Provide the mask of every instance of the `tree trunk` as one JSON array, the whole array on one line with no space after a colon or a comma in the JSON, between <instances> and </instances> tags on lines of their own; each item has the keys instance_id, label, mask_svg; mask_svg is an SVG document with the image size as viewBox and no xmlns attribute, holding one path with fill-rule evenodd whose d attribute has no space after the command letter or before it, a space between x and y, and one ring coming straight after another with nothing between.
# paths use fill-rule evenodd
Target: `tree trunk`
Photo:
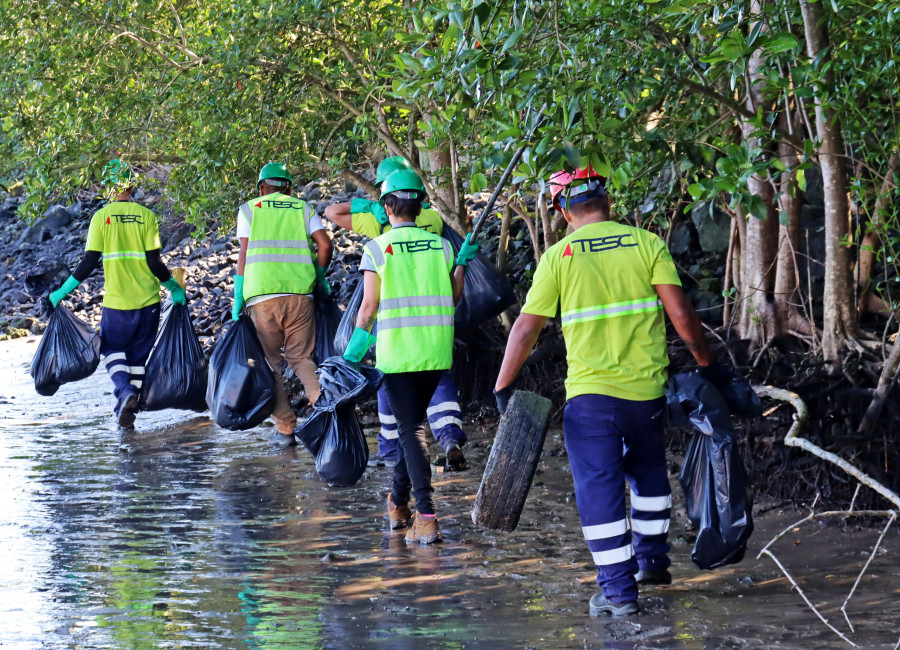
<instances>
[{"instance_id":1,"label":"tree trunk","mask_svg":"<svg viewBox=\"0 0 900 650\"><path fill-rule=\"evenodd\" d=\"M461 203L458 188L454 187L453 180L453 157L450 150L450 144L446 149L426 152L435 192L451 211L447 214L440 214L455 229L464 235L468 230L468 226L462 217L460 207Z\"/></svg>"},{"instance_id":2,"label":"tree trunk","mask_svg":"<svg viewBox=\"0 0 900 650\"><path fill-rule=\"evenodd\" d=\"M808 327L804 326L805 319L798 307L801 299L796 255L798 250L800 230L800 211L802 203L802 195L796 183L796 172L789 171L781 173L779 181L780 187L779 209L781 213L779 230L774 301L776 317L779 328L779 334L785 334L793 330L807 331ZM796 150L789 143L781 142L778 147L779 158L790 170L794 170L800 163L800 158ZM786 131L789 116L783 113L780 117Z\"/></svg>"},{"instance_id":3,"label":"tree trunk","mask_svg":"<svg viewBox=\"0 0 900 650\"><path fill-rule=\"evenodd\" d=\"M823 338L823 355L827 361L839 362L849 341L855 338L858 329L856 304L853 294L854 287L851 272L851 257L846 243L851 237L851 220L847 169L841 157L846 150L839 121L833 109L827 106L827 102L834 89L834 76L830 69L822 72L814 95L817 137L819 141L818 157L823 177L825 212L825 283L823 301L824 315ZM819 61L819 57L830 44L821 1L800 0L808 53L811 63L825 64L827 60Z\"/></svg>"},{"instance_id":4,"label":"tree trunk","mask_svg":"<svg viewBox=\"0 0 900 650\"><path fill-rule=\"evenodd\" d=\"M774 295L776 272L775 264L778 247L778 214L774 199L774 189L768 179L754 174L747 181L749 194L761 196L766 206L766 216L762 220L751 216L747 222L741 247L741 302L739 328L740 336L761 346L778 331L777 316L774 311ZM763 100L764 70L766 62L763 52L758 50L751 55L747 73L747 108L755 114L761 109L764 114L771 111L771 106L760 106ZM764 148L766 144L751 134L757 130L755 125L746 120L741 120L741 127L744 137L752 148ZM753 0L750 11L754 14L760 14L759 1Z\"/></svg>"},{"instance_id":5,"label":"tree trunk","mask_svg":"<svg viewBox=\"0 0 900 650\"><path fill-rule=\"evenodd\" d=\"M859 267L856 274L858 281L857 293L858 299L858 310L862 312L867 310L871 302L876 305L879 301L870 299L872 292L872 283L871 278L872 270L877 253L881 245L882 213L888 211L891 190L897 187L894 177L900 168L900 152L896 152L889 158L888 169L877 197L870 221L867 225L865 234L862 240L859 258ZM884 302L880 301L883 308Z\"/></svg>"}]
</instances>

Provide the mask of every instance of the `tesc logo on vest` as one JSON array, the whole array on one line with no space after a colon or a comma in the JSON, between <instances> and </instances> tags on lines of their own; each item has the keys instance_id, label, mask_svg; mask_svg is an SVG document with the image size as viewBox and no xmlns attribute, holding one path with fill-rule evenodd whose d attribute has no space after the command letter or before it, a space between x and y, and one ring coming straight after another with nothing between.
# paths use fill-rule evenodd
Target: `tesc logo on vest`
<instances>
[{"instance_id":1,"label":"tesc logo on vest","mask_svg":"<svg viewBox=\"0 0 900 650\"><path fill-rule=\"evenodd\" d=\"M400 253L415 253L424 252L430 250L443 250L442 244L438 241L427 239L426 240L410 241L402 241L389 244L385 251L386 254L395 254L393 247L396 245Z\"/></svg>"},{"instance_id":2,"label":"tesc logo on vest","mask_svg":"<svg viewBox=\"0 0 900 650\"><path fill-rule=\"evenodd\" d=\"M111 225L111 219L115 219L119 224L134 223L142 225L144 224L142 215L123 214L121 215L114 214L108 216L104 225Z\"/></svg>"},{"instance_id":3,"label":"tesc logo on vest","mask_svg":"<svg viewBox=\"0 0 900 650\"><path fill-rule=\"evenodd\" d=\"M581 253L594 253L612 250L622 247L634 247L638 245L637 243L623 243L622 240L626 238L633 238L633 234L627 233L626 234L609 236L597 238L591 238L575 240L568 244L562 256L562 257L573 256L576 252Z\"/></svg>"},{"instance_id":4,"label":"tesc logo on vest","mask_svg":"<svg viewBox=\"0 0 900 650\"><path fill-rule=\"evenodd\" d=\"M263 208L263 207L275 209L292 209L301 210L302 206L301 202L278 200L262 200L253 205L258 208Z\"/></svg>"}]
</instances>

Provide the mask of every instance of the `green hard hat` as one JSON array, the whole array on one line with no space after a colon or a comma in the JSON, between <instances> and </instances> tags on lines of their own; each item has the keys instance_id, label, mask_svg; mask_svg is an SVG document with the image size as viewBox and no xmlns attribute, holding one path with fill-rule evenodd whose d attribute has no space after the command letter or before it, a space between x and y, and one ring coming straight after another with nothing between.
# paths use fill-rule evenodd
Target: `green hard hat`
<instances>
[{"instance_id":1,"label":"green hard hat","mask_svg":"<svg viewBox=\"0 0 900 650\"><path fill-rule=\"evenodd\" d=\"M265 180L283 180L290 184L291 182L291 176L286 164L282 163L268 162L260 171L258 179L258 184Z\"/></svg>"},{"instance_id":2,"label":"green hard hat","mask_svg":"<svg viewBox=\"0 0 900 650\"><path fill-rule=\"evenodd\" d=\"M127 183L133 179L133 173L130 165L126 162L119 159L113 159L107 163L103 170L103 174L102 183L107 186L117 186Z\"/></svg>"},{"instance_id":3,"label":"green hard hat","mask_svg":"<svg viewBox=\"0 0 900 650\"><path fill-rule=\"evenodd\" d=\"M411 169L411 165L406 159L401 156L394 156L384 159L378 166L376 172L376 176L375 180L376 184L380 184L387 180L390 175L399 170L406 170Z\"/></svg>"},{"instance_id":4,"label":"green hard hat","mask_svg":"<svg viewBox=\"0 0 900 650\"><path fill-rule=\"evenodd\" d=\"M380 203L384 204L384 199L389 195L393 194L398 196L398 198L424 200L426 196L425 188L420 178L415 172L410 169L400 169L391 174L387 178L382 185Z\"/></svg>"}]
</instances>

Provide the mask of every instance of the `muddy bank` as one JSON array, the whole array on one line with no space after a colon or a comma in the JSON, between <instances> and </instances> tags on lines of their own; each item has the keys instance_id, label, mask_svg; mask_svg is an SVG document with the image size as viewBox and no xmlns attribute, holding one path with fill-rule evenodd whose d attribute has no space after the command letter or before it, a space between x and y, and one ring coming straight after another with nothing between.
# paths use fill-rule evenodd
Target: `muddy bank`
<instances>
[{"instance_id":1,"label":"muddy bank","mask_svg":"<svg viewBox=\"0 0 900 650\"><path fill-rule=\"evenodd\" d=\"M471 426L470 471L436 476L436 490L445 544L429 548L410 547L387 531L381 507L391 478L386 468L371 468L355 488L330 489L316 477L313 459L302 449L284 452L267 446L267 428L238 433L219 430L205 420L170 411L139 415L137 432L121 435L113 426L108 378L100 372L82 383L64 386L53 399L34 395L27 370L35 339L1 343L0 414L0 547L0 644L17 648L162 648L173 647L268 648L584 648L847 648L813 616L770 561L753 559L760 546L802 514L761 503L748 557L742 564L713 572L699 572L688 559L693 539L678 504L671 529L674 585L642 592L643 614L626 621L588 618L587 601L596 588L589 555L581 535L567 463L558 431L551 433L521 525L513 535L477 530L468 515L489 445L493 422L484 419ZM838 610L879 534L877 530L815 525L790 534L777 546L779 557L829 618L846 631ZM848 608L863 647L893 648L900 636L900 537L891 531Z\"/></svg>"}]
</instances>

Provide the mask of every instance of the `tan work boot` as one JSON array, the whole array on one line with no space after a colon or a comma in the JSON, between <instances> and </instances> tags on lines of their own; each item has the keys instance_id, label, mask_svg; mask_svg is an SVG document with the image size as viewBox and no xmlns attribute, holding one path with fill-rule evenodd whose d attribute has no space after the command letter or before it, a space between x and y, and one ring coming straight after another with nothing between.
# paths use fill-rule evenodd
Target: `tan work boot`
<instances>
[{"instance_id":1,"label":"tan work boot","mask_svg":"<svg viewBox=\"0 0 900 650\"><path fill-rule=\"evenodd\" d=\"M409 520L412 516L411 509L407 506L398 506L394 504L389 493L387 500L387 508L391 530L402 528L407 526Z\"/></svg>"},{"instance_id":2,"label":"tan work boot","mask_svg":"<svg viewBox=\"0 0 900 650\"><path fill-rule=\"evenodd\" d=\"M428 517L416 516L408 530L405 537L407 543L412 543L417 542L421 544L429 544L442 541L441 535L436 517Z\"/></svg>"}]
</instances>

